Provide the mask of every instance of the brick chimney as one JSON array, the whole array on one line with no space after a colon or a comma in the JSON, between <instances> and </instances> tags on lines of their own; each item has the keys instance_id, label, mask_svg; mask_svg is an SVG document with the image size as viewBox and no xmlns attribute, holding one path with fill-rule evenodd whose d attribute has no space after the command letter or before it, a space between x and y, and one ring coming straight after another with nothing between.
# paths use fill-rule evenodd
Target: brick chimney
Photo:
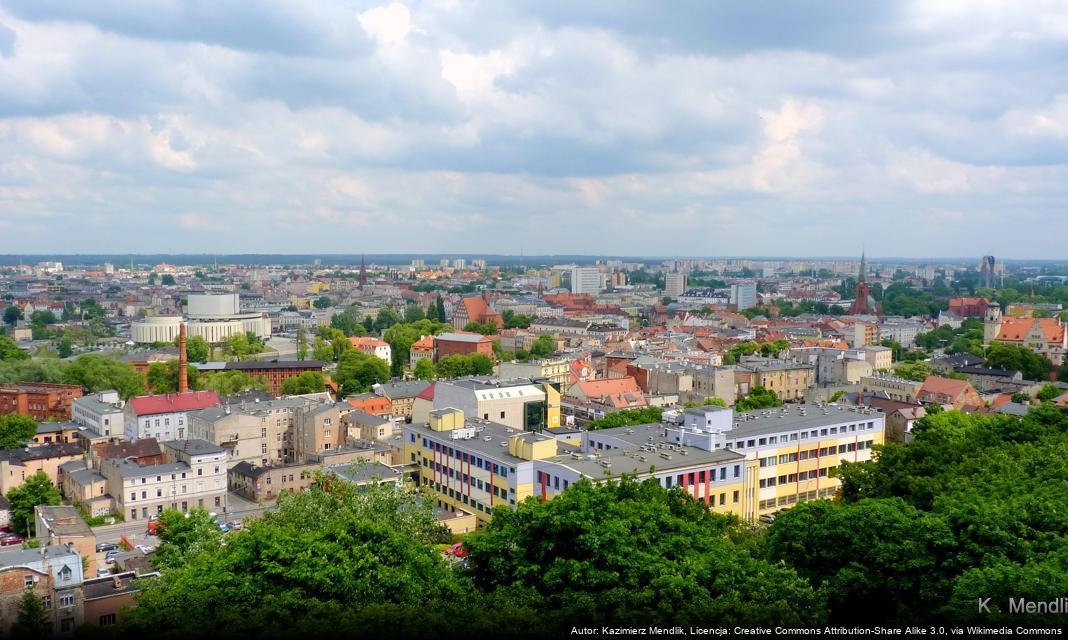
<instances>
[{"instance_id":1,"label":"brick chimney","mask_svg":"<svg viewBox=\"0 0 1068 640\"><path fill-rule=\"evenodd\" d=\"M188 363L186 345L186 325L182 323L179 330L179 359L178 382L178 393L183 394L188 391L187 368Z\"/></svg>"}]
</instances>

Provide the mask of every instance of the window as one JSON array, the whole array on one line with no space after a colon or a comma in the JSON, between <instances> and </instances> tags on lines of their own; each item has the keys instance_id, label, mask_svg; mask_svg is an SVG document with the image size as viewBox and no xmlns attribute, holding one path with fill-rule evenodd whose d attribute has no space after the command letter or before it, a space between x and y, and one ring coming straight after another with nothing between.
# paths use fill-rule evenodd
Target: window
<instances>
[{"instance_id":1,"label":"window","mask_svg":"<svg viewBox=\"0 0 1068 640\"><path fill-rule=\"evenodd\" d=\"M74 607L74 594L64 594L59 596L59 607ZM69 567L63 568L69 572Z\"/></svg>"},{"instance_id":2,"label":"window","mask_svg":"<svg viewBox=\"0 0 1068 640\"><path fill-rule=\"evenodd\" d=\"M505 419L505 411L501 411L500 413L500 417L502 420Z\"/></svg>"},{"instance_id":3,"label":"window","mask_svg":"<svg viewBox=\"0 0 1068 640\"><path fill-rule=\"evenodd\" d=\"M113 613L100 616L99 621L99 626L111 626L116 624L116 614Z\"/></svg>"},{"instance_id":4,"label":"window","mask_svg":"<svg viewBox=\"0 0 1068 640\"><path fill-rule=\"evenodd\" d=\"M25 576L24 579L24 587L27 588L32 588L32 587L34 583L34 576Z\"/></svg>"}]
</instances>

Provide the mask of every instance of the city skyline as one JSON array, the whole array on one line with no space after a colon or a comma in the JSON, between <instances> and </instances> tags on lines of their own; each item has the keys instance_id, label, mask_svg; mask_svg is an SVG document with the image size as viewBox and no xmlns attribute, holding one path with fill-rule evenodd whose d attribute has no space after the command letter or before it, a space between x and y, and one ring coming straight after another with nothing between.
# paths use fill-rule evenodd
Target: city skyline
<instances>
[{"instance_id":1,"label":"city skyline","mask_svg":"<svg viewBox=\"0 0 1068 640\"><path fill-rule=\"evenodd\" d=\"M243 251L296 253L399 252L481 254L487 245L508 253L587 254L592 239L622 255L854 254L863 242L871 255L993 255L1059 259L1068 223L1063 211L1068 97L1060 78L1068 12L1056 2L965 4L902 2L860 8L831 3L781 4L771 16L760 3L694 3L674 13L652 3L522 4L423 2L210 4L188 12L178 4L70 3L10 0L0 12L0 253L234 252L235 239ZM1012 225L991 247L991 230Z\"/></svg>"}]
</instances>

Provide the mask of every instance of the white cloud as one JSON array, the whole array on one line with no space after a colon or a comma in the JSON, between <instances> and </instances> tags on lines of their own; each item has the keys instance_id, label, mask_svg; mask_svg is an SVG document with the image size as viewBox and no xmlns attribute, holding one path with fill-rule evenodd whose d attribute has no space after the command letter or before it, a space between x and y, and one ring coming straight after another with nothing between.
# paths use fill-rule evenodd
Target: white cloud
<instances>
[{"instance_id":1,"label":"white cloud","mask_svg":"<svg viewBox=\"0 0 1068 640\"><path fill-rule=\"evenodd\" d=\"M388 45L402 42L412 30L411 13L407 6L398 2L394 2L389 4L371 9L359 14L359 22L366 32L379 42Z\"/></svg>"}]
</instances>

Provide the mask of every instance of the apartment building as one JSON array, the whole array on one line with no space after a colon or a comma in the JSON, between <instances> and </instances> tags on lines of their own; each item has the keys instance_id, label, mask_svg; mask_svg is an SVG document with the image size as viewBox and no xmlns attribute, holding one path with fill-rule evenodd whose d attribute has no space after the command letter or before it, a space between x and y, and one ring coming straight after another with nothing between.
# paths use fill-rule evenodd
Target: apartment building
<instances>
[{"instance_id":1,"label":"apartment building","mask_svg":"<svg viewBox=\"0 0 1068 640\"><path fill-rule=\"evenodd\" d=\"M425 381L395 381L374 386L373 390L376 394L389 399L391 406L391 415L410 420L412 413L412 407L417 396L433 383Z\"/></svg>"},{"instance_id":2,"label":"apartment building","mask_svg":"<svg viewBox=\"0 0 1068 640\"><path fill-rule=\"evenodd\" d=\"M177 440L163 443L164 449L170 462L156 465L142 466L123 460L107 460L101 466L101 474L105 476L117 510L128 520L148 519L151 515L161 513L166 509L179 509L185 512L198 507L218 512L227 506L227 467L226 450L204 440Z\"/></svg>"},{"instance_id":3,"label":"apartment building","mask_svg":"<svg viewBox=\"0 0 1068 640\"><path fill-rule=\"evenodd\" d=\"M862 378L859 383L862 392L874 394L881 393L890 399L905 402L915 402L924 383L889 375L876 375Z\"/></svg>"},{"instance_id":4,"label":"apartment building","mask_svg":"<svg viewBox=\"0 0 1068 640\"><path fill-rule=\"evenodd\" d=\"M311 462L260 466L254 466L243 460L228 471L228 482L230 490L251 501L258 502L276 500L283 493L290 493L306 491L312 486L317 472L323 469L321 464Z\"/></svg>"},{"instance_id":5,"label":"apartment building","mask_svg":"<svg viewBox=\"0 0 1068 640\"><path fill-rule=\"evenodd\" d=\"M488 521L495 506L512 505L532 495L547 500L584 478L597 483L626 474L641 480L652 476L666 488L680 487L714 510L734 514L749 521L797 503L834 496L840 484L832 473L842 461L856 462L870 460L872 447L884 441L885 415L864 407L818 405L789 407L736 414L730 409L709 406L685 410L678 424L651 424L581 433L577 444L548 434L523 432L486 420L465 417L462 411L447 409L432 412L429 425L408 425L404 429L405 462L419 465L419 485L433 494L439 506L453 510L474 510L481 525Z\"/></svg>"},{"instance_id":6,"label":"apartment building","mask_svg":"<svg viewBox=\"0 0 1068 640\"><path fill-rule=\"evenodd\" d=\"M295 461L306 461L309 455L343 448L348 440L346 430L341 418L353 409L346 403L318 405L300 411L295 421L294 444Z\"/></svg>"},{"instance_id":7,"label":"apartment building","mask_svg":"<svg viewBox=\"0 0 1068 640\"><path fill-rule=\"evenodd\" d=\"M745 493L756 489L745 486L745 456L731 451L707 449L686 445L680 448L670 440L680 429L657 424L584 433L581 445L571 445L545 433L524 432L487 420L465 418L462 411L447 409L432 412L429 426L406 425L404 435L406 462L419 465L419 485L434 496L439 506L454 511L474 511L480 526L489 521L494 507L511 506L532 495L548 500L583 478L598 482L629 474L641 480L653 476L666 487L680 486L716 510L745 516Z\"/></svg>"},{"instance_id":8,"label":"apartment building","mask_svg":"<svg viewBox=\"0 0 1068 640\"><path fill-rule=\"evenodd\" d=\"M783 401L796 401L803 398L805 390L816 384L815 366L788 360L752 356L743 358L736 371L748 374L748 389L759 386L775 392Z\"/></svg>"},{"instance_id":9,"label":"apartment building","mask_svg":"<svg viewBox=\"0 0 1068 640\"><path fill-rule=\"evenodd\" d=\"M80 459L85 452L79 445L68 443L58 443L15 449L0 449L0 493L5 495L12 489L23 485L26 479L42 470L55 485L59 480L59 467L65 463Z\"/></svg>"},{"instance_id":10,"label":"apartment building","mask_svg":"<svg viewBox=\"0 0 1068 640\"><path fill-rule=\"evenodd\" d=\"M187 413L220 405L220 399L215 390L172 394L143 396L131 398L124 407L124 438L128 440L151 437L159 440L184 439L189 437Z\"/></svg>"},{"instance_id":11,"label":"apartment building","mask_svg":"<svg viewBox=\"0 0 1068 640\"><path fill-rule=\"evenodd\" d=\"M874 409L821 404L789 406L765 410L732 414L729 429L722 431L723 447L757 460L759 469L757 514L764 515L803 501L834 497L841 482L831 473L844 461L855 462L870 461L872 446L883 443L885 438L885 415ZM725 413L731 410L718 410Z\"/></svg>"},{"instance_id":12,"label":"apartment building","mask_svg":"<svg viewBox=\"0 0 1068 640\"><path fill-rule=\"evenodd\" d=\"M384 360L387 364L391 364L392 360L392 350L390 344L378 338L372 337L354 337L349 338L353 348Z\"/></svg>"},{"instance_id":13,"label":"apartment building","mask_svg":"<svg viewBox=\"0 0 1068 640\"><path fill-rule=\"evenodd\" d=\"M111 437L123 437L125 430L124 417L124 404L117 391L108 390L86 396L75 398L72 404L71 417L72 421L86 427L100 436Z\"/></svg>"},{"instance_id":14,"label":"apartment building","mask_svg":"<svg viewBox=\"0 0 1068 640\"><path fill-rule=\"evenodd\" d=\"M0 415L15 413L31 416L38 422L53 418L71 419L72 402L83 395L82 386L31 382L0 385Z\"/></svg>"},{"instance_id":15,"label":"apartment building","mask_svg":"<svg viewBox=\"0 0 1068 640\"><path fill-rule=\"evenodd\" d=\"M83 592L84 575L82 556L70 545L47 545L36 549L24 549L18 548L0 551L0 635L9 636L12 626L18 618L19 602L27 590L32 590L42 601L52 636L70 636L83 619Z\"/></svg>"},{"instance_id":16,"label":"apartment building","mask_svg":"<svg viewBox=\"0 0 1068 640\"><path fill-rule=\"evenodd\" d=\"M523 362L502 362L499 366L499 376L503 379L525 378L530 379L545 379L560 385L565 385L569 383L571 375L571 361L561 358L552 358Z\"/></svg>"}]
</instances>

